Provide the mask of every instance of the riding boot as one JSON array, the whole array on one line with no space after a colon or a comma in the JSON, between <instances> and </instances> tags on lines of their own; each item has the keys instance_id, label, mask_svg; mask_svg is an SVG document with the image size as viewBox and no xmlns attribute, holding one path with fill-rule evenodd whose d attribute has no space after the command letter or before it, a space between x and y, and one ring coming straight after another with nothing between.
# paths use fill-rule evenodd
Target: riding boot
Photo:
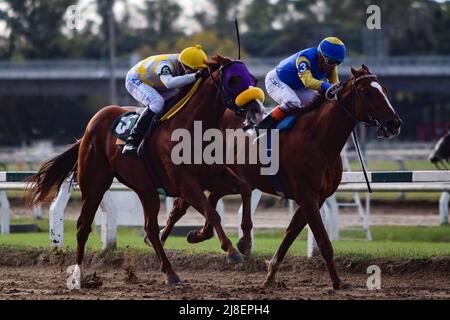
<instances>
[{"instance_id":1,"label":"riding boot","mask_svg":"<svg viewBox=\"0 0 450 320\"><path fill-rule=\"evenodd\" d=\"M137 155L137 150L152 120L155 115L155 113L151 111L147 106L140 116L130 134L122 151L122 154L127 155Z\"/></svg>"},{"instance_id":2,"label":"riding boot","mask_svg":"<svg viewBox=\"0 0 450 320\"><path fill-rule=\"evenodd\" d=\"M254 128L259 129L272 129L276 127L278 123L286 117L286 116L285 112L281 110L282 109L278 106L272 110L270 114L269 114Z\"/></svg>"}]
</instances>

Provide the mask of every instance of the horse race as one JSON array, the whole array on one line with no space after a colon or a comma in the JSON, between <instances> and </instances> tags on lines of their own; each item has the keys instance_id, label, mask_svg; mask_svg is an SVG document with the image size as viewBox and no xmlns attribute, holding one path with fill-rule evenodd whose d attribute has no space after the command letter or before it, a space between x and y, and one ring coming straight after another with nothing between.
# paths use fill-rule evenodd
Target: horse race
<instances>
[{"instance_id":1,"label":"horse race","mask_svg":"<svg viewBox=\"0 0 450 320\"><path fill-rule=\"evenodd\" d=\"M296 0L39 0L19 1L0 1L0 208L0 300L170 300L177 303L168 316L211 318L220 311L206 304L189 304L186 300L213 300L221 303L222 316L275 316L268 301L289 300L295 308L299 300L450 300L450 229L448 217L450 196L450 36L446 27L450 22L450 2L437 0L374 1Z\"/></svg>"}]
</instances>

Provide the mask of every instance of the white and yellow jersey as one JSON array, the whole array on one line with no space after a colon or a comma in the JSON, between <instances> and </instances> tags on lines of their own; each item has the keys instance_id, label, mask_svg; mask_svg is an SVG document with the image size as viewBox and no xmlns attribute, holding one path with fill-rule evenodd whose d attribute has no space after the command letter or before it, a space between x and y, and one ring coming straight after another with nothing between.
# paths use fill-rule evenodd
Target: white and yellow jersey
<instances>
[{"instance_id":1,"label":"white and yellow jersey","mask_svg":"<svg viewBox=\"0 0 450 320\"><path fill-rule=\"evenodd\" d=\"M166 86L161 80L161 75L165 76L169 75L175 77L182 75L180 68L178 66L178 54L163 54L151 56L141 61L135 65L132 69L134 76L148 85L160 91L169 90Z\"/></svg>"}]
</instances>

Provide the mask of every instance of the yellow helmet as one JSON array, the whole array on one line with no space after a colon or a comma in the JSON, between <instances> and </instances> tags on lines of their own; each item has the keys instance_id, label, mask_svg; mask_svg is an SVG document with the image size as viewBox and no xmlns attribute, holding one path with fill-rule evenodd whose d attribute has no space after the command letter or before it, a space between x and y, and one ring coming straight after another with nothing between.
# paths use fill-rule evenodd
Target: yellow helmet
<instances>
[{"instance_id":1,"label":"yellow helmet","mask_svg":"<svg viewBox=\"0 0 450 320\"><path fill-rule=\"evenodd\" d=\"M184 65L188 66L192 69L200 69L208 67L203 62L208 59L205 53L202 49L201 45L198 44L193 47L189 47L182 50L178 57L178 61Z\"/></svg>"}]
</instances>

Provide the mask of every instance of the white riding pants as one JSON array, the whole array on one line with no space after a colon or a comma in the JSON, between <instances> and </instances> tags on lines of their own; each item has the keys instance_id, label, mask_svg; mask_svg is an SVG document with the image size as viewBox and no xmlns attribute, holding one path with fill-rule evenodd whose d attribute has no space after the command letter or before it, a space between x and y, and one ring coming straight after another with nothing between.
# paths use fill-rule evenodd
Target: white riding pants
<instances>
[{"instance_id":1,"label":"white riding pants","mask_svg":"<svg viewBox=\"0 0 450 320\"><path fill-rule=\"evenodd\" d=\"M281 110L288 112L308 105L314 98L318 93L317 91L307 88L303 88L298 90L294 90L286 84L280 80L277 74L275 68L266 75L265 82L266 90L270 97L277 102L280 106Z\"/></svg>"},{"instance_id":2,"label":"white riding pants","mask_svg":"<svg viewBox=\"0 0 450 320\"><path fill-rule=\"evenodd\" d=\"M164 103L178 93L178 89L169 90L162 92L158 92L158 91L141 80L132 72L129 72L126 77L126 81L125 85L128 92L139 102L148 107L151 111L155 113L159 113L164 107Z\"/></svg>"}]
</instances>

